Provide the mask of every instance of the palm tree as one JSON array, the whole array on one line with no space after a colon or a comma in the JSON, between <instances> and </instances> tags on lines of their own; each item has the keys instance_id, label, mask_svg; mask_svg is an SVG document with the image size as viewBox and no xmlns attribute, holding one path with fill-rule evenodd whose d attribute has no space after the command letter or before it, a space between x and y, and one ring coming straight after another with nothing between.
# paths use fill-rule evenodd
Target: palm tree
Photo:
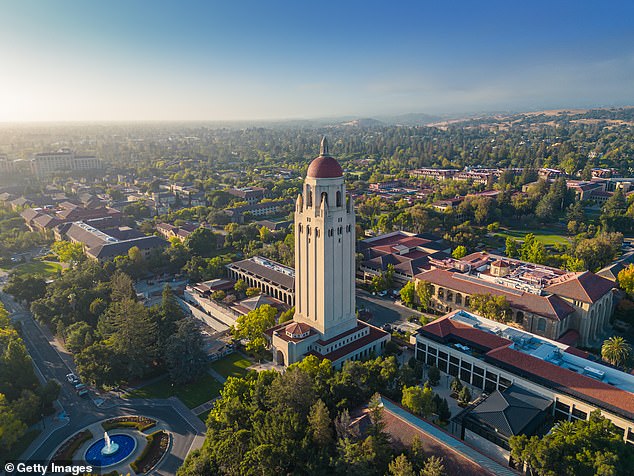
<instances>
[{"instance_id":1,"label":"palm tree","mask_svg":"<svg viewBox=\"0 0 634 476\"><path fill-rule=\"evenodd\" d=\"M623 337L614 336L604 341L601 351L602 358L613 365L621 367L625 365L629 360L631 351L631 346L627 343Z\"/></svg>"}]
</instances>

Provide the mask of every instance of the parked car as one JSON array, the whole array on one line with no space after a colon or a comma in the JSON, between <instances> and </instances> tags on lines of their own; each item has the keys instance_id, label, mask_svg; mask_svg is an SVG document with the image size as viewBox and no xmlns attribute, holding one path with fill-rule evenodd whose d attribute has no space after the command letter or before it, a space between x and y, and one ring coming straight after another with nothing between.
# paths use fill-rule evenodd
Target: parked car
<instances>
[{"instance_id":1,"label":"parked car","mask_svg":"<svg viewBox=\"0 0 634 476\"><path fill-rule=\"evenodd\" d=\"M76 391L78 396L83 397L88 395L88 391L87 387L83 384L80 384L76 386Z\"/></svg>"},{"instance_id":2,"label":"parked car","mask_svg":"<svg viewBox=\"0 0 634 476\"><path fill-rule=\"evenodd\" d=\"M66 375L66 378L68 382L74 385L79 382L79 378L73 373L70 373Z\"/></svg>"}]
</instances>

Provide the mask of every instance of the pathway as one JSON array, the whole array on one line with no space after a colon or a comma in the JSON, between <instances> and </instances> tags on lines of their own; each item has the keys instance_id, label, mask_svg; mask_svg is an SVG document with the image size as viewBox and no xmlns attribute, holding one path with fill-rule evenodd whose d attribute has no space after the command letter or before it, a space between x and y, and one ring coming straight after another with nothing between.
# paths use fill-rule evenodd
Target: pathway
<instances>
[{"instance_id":1,"label":"pathway","mask_svg":"<svg viewBox=\"0 0 634 476\"><path fill-rule=\"evenodd\" d=\"M211 409L213 406L215 402L220 397L216 397L212 399L190 410L194 413L197 416Z\"/></svg>"},{"instance_id":2,"label":"pathway","mask_svg":"<svg viewBox=\"0 0 634 476\"><path fill-rule=\"evenodd\" d=\"M213 369L209 367L208 369L208 373L218 381L223 384L225 383L227 379L219 373Z\"/></svg>"}]
</instances>

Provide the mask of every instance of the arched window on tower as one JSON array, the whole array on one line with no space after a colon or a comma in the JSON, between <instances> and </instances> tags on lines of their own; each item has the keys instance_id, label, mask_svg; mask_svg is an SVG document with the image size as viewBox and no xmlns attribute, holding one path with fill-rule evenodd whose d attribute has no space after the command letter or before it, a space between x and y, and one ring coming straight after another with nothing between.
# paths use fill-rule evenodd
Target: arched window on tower
<instances>
[{"instance_id":1,"label":"arched window on tower","mask_svg":"<svg viewBox=\"0 0 634 476\"><path fill-rule=\"evenodd\" d=\"M321 202L324 202L325 200L325 203L328 207L328 194L326 192L322 192L321 197Z\"/></svg>"},{"instance_id":2,"label":"arched window on tower","mask_svg":"<svg viewBox=\"0 0 634 476\"><path fill-rule=\"evenodd\" d=\"M309 185L306 185L307 204L308 207L312 207L312 191Z\"/></svg>"},{"instance_id":3,"label":"arched window on tower","mask_svg":"<svg viewBox=\"0 0 634 476\"><path fill-rule=\"evenodd\" d=\"M341 191L337 191L336 194L336 207L341 207L342 205L342 198Z\"/></svg>"}]
</instances>

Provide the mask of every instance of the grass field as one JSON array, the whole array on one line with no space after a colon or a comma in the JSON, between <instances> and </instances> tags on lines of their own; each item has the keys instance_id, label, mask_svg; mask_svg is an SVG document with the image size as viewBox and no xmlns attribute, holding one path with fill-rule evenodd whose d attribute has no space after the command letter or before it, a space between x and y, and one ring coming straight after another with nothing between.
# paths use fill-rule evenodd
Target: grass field
<instances>
[{"instance_id":1,"label":"grass field","mask_svg":"<svg viewBox=\"0 0 634 476\"><path fill-rule=\"evenodd\" d=\"M211 368L226 378L231 376L236 377L242 377L248 372L247 367L251 366L253 363L242 355L238 353L233 353L226 357L210 364Z\"/></svg>"},{"instance_id":2,"label":"grass field","mask_svg":"<svg viewBox=\"0 0 634 476\"><path fill-rule=\"evenodd\" d=\"M166 378L131 392L128 395L129 398L168 398L172 396L176 396L190 409L208 401L219 395L222 384L208 374L204 374L199 380L191 384L185 385L174 385Z\"/></svg>"},{"instance_id":3,"label":"grass field","mask_svg":"<svg viewBox=\"0 0 634 476\"><path fill-rule=\"evenodd\" d=\"M58 271L62 269L62 265L60 263L49 261L44 261L34 260L29 262L22 264L14 268L14 271L18 274L38 274L46 276L51 276L56 275Z\"/></svg>"},{"instance_id":4,"label":"grass field","mask_svg":"<svg viewBox=\"0 0 634 476\"><path fill-rule=\"evenodd\" d=\"M545 245L565 244L569 243L568 238L562 235L556 233L551 230L500 230L494 235L505 240L509 236L519 241L523 241L525 235L529 233L533 233L537 239Z\"/></svg>"}]
</instances>

